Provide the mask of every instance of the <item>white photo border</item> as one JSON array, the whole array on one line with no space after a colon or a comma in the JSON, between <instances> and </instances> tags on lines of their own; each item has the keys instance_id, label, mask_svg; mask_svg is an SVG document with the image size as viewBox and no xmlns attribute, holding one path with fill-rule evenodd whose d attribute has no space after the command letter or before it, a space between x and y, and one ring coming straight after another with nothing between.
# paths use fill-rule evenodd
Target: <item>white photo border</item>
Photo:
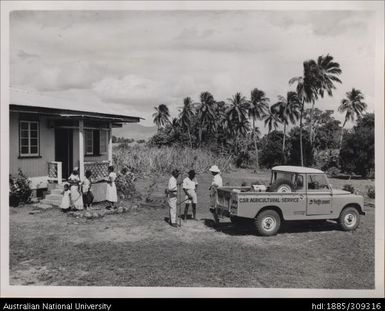
<instances>
[{"instance_id":1,"label":"white photo border","mask_svg":"<svg viewBox=\"0 0 385 311\"><path fill-rule=\"evenodd\" d=\"M168 297L221 297L225 298L234 297L291 297L309 298L320 297L352 297L357 298L384 297L384 190L384 159L384 1L378 1L206 1L1 1L1 153L1 272L1 297L83 297L95 298ZM375 230L375 290L316 289L250 288L224 288L138 287L36 286L9 286L9 211L8 204L9 146L9 17L11 11L16 10L219 10L225 10L370 10L376 12L376 55L375 64L376 68L375 101L375 182L376 189Z\"/></svg>"}]
</instances>

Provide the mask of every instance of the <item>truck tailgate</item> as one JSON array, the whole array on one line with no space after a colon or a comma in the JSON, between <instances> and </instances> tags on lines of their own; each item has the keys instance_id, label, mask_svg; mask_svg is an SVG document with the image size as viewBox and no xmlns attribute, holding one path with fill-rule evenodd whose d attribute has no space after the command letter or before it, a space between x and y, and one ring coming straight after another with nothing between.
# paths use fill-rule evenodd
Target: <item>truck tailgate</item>
<instances>
[{"instance_id":1,"label":"truck tailgate","mask_svg":"<svg viewBox=\"0 0 385 311\"><path fill-rule=\"evenodd\" d=\"M219 190L218 188L217 199L217 207L222 210L222 213L227 216L231 216L229 215L235 216L237 215L238 207L238 192L234 191L233 192L234 188L228 189L224 188L220 188Z\"/></svg>"}]
</instances>

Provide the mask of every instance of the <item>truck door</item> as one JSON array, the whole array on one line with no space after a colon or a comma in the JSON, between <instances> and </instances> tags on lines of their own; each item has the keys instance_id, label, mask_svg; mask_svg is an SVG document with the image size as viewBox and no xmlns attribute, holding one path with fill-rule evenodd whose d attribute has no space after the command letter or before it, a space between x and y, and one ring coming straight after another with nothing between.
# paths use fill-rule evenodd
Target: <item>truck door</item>
<instances>
[{"instance_id":1,"label":"truck door","mask_svg":"<svg viewBox=\"0 0 385 311\"><path fill-rule=\"evenodd\" d=\"M307 174L307 215L329 215L332 211L332 191L329 186L326 176L323 174Z\"/></svg>"}]
</instances>

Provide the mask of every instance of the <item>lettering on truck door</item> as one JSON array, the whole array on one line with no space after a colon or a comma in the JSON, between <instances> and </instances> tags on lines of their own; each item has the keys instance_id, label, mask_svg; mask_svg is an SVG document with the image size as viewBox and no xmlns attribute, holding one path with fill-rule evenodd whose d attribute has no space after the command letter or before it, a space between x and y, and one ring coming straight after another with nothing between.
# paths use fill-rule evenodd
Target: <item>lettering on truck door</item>
<instances>
[{"instance_id":1,"label":"lettering on truck door","mask_svg":"<svg viewBox=\"0 0 385 311\"><path fill-rule=\"evenodd\" d=\"M307 215L327 215L331 213L332 209L332 192L329 186L325 175L321 174L307 174Z\"/></svg>"}]
</instances>

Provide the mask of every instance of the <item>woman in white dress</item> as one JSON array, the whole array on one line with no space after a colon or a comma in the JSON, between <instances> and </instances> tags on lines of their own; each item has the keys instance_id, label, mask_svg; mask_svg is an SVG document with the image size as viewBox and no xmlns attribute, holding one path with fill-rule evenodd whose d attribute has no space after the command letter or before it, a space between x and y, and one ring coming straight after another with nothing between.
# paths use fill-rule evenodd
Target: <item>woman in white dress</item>
<instances>
[{"instance_id":1,"label":"woman in white dress","mask_svg":"<svg viewBox=\"0 0 385 311\"><path fill-rule=\"evenodd\" d=\"M109 174L107 181L107 188L106 195L106 199L109 203L109 204L106 209L115 208L115 203L118 201L117 196L117 191L115 181L117 176L115 172L114 173L114 168L113 166L109 166L108 168Z\"/></svg>"},{"instance_id":2,"label":"woman in white dress","mask_svg":"<svg viewBox=\"0 0 385 311\"><path fill-rule=\"evenodd\" d=\"M72 207L76 210L83 210L83 202L82 195L79 189L80 187L80 181L79 172L77 167L75 167L72 173L68 179L69 185L70 183L71 201Z\"/></svg>"}]
</instances>

